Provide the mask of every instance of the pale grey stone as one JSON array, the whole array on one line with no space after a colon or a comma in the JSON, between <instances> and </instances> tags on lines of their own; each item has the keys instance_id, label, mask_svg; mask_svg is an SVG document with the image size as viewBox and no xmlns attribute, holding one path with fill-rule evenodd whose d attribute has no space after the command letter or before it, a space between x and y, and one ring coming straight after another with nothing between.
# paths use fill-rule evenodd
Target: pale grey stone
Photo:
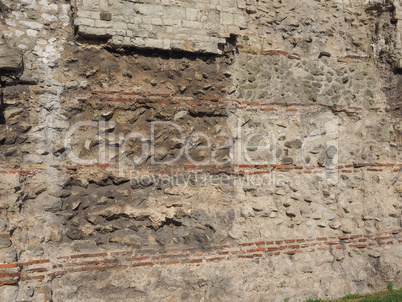
<instances>
[{"instance_id":1,"label":"pale grey stone","mask_svg":"<svg viewBox=\"0 0 402 302\"><path fill-rule=\"evenodd\" d=\"M176 121L185 117L188 113L188 111L180 111L176 113L174 117L174 121Z\"/></svg>"},{"instance_id":2,"label":"pale grey stone","mask_svg":"<svg viewBox=\"0 0 402 302\"><path fill-rule=\"evenodd\" d=\"M78 87L79 84L78 83L76 80L72 80L74 81L70 81L66 82L66 88L69 89L73 88Z\"/></svg>"}]
</instances>

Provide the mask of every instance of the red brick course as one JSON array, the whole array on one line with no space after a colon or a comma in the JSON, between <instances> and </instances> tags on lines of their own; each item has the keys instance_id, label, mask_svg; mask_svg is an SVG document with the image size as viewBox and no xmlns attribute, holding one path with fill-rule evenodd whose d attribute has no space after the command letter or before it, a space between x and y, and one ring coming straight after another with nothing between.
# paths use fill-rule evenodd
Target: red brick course
<instances>
[{"instance_id":1,"label":"red brick course","mask_svg":"<svg viewBox=\"0 0 402 302\"><path fill-rule=\"evenodd\" d=\"M380 246L400 244L402 240L398 238L402 235L402 229L373 234L330 237L330 242L327 237L321 237L305 239L289 239L252 242L211 246L206 246L199 248L174 248L165 250L147 249L149 250L118 251L87 254L78 254L57 257L53 260L49 259L41 259L18 263L0 264L0 285L11 285L19 282L35 280L38 282L70 273L84 273L94 271L101 271L116 268L141 268L168 265L188 265L214 263L222 261L233 261L237 259L246 261L250 259L277 256L293 256L307 252L323 252L334 248L339 250L348 249L365 249L375 246ZM311 242L300 245L294 243L300 242ZM124 257L130 255L141 255L132 257ZM317 247L310 250L310 246ZM84 261L81 259L89 259Z\"/></svg>"}]
</instances>

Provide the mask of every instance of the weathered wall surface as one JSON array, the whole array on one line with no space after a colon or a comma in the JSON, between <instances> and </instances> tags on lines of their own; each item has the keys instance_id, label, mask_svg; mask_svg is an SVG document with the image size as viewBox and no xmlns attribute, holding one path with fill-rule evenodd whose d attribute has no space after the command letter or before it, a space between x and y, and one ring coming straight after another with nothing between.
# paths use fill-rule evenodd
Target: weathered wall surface
<instances>
[{"instance_id":1,"label":"weathered wall surface","mask_svg":"<svg viewBox=\"0 0 402 302\"><path fill-rule=\"evenodd\" d=\"M401 199L402 195L401 74L401 5L395 1L233 1L69 1L1 0L0 5L0 84L0 301L84 301L128 300L217 301L303 301L309 298L332 298L359 291L368 292L386 287L389 282L401 286Z\"/></svg>"},{"instance_id":2,"label":"weathered wall surface","mask_svg":"<svg viewBox=\"0 0 402 302\"><path fill-rule=\"evenodd\" d=\"M244 1L229 0L191 1L116 1L101 0L87 1L76 0L77 17L73 23L78 26L78 31L81 35L94 38L110 38L110 43L118 47L131 46L146 48L153 48L214 53L221 53L229 35L237 35L241 28L246 28L246 19L241 9L245 7Z\"/></svg>"}]
</instances>

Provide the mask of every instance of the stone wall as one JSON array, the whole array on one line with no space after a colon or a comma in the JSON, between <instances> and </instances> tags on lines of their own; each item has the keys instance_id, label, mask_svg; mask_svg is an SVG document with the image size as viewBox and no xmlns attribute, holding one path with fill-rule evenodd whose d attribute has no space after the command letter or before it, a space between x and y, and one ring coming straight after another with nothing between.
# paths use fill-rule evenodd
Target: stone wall
<instances>
[{"instance_id":1,"label":"stone wall","mask_svg":"<svg viewBox=\"0 0 402 302\"><path fill-rule=\"evenodd\" d=\"M69 1L1 0L0 5L0 100L0 301L97 301L116 300L229 301L304 301L310 298L333 298L356 292L372 292L392 284L400 288L402 161L401 103L402 79L400 72L400 4L386 1L309 1L301 3L292 1Z\"/></svg>"},{"instance_id":2,"label":"stone wall","mask_svg":"<svg viewBox=\"0 0 402 302\"><path fill-rule=\"evenodd\" d=\"M129 47L154 48L195 52L221 53L228 38L232 35L237 35L240 29L246 28L246 19L242 10L245 6L244 1L231 0L189 1L118 1L98 0L90 1L76 0L76 16L74 23L78 28L78 33L83 36L95 38L110 38L111 45L118 47Z\"/></svg>"}]
</instances>

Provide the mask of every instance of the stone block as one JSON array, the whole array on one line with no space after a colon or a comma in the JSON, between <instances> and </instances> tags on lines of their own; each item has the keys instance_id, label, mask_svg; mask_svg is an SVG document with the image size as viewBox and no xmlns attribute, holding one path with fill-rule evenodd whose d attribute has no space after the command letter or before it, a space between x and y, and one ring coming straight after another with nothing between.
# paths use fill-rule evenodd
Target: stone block
<instances>
[{"instance_id":1,"label":"stone block","mask_svg":"<svg viewBox=\"0 0 402 302\"><path fill-rule=\"evenodd\" d=\"M136 47L141 47L145 45L144 39L143 39L139 37L135 37L137 38L132 38L131 40L131 44Z\"/></svg>"},{"instance_id":2,"label":"stone block","mask_svg":"<svg viewBox=\"0 0 402 302\"><path fill-rule=\"evenodd\" d=\"M83 18L76 18L74 21L74 25L79 26L79 25L83 25L92 27L96 25L95 20L91 19Z\"/></svg>"},{"instance_id":3,"label":"stone block","mask_svg":"<svg viewBox=\"0 0 402 302\"><path fill-rule=\"evenodd\" d=\"M163 40L159 39L146 39L145 42L145 47L154 48L163 48Z\"/></svg>"},{"instance_id":4,"label":"stone block","mask_svg":"<svg viewBox=\"0 0 402 302\"><path fill-rule=\"evenodd\" d=\"M228 27L227 25L227 33L230 34L238 35L240 34L240 30L238 26L229 25Z\"/></svg>"},{"instance_id":5,"label":"stone block","mask_svg":"<svg viewBox=\"0 0 402 302\"><path fill-rule=\"evenodd\" d=\"M220 16L220 23L224 25L229 25L233 24L233 15L228 13L221 13Z\"/></svg>"},{"instance_id":6,"label":"stone block","mask_svg":"<svg viewBox=\"0 0 402 302\"><path fill-rule=\"evenodd\" d=\"M173 19L180 19L180 16L185 16L186 9L179 7L166 7L164 14L165 17Z\"/></svg>"},{"instance_id":7,"label":"stone block","mask_svg":"<svg viewBox=\"0 0 402 302\"><path fill-rule=\"evenodd\" d=\"M166 15L166 12L162 6L160 6L152 4L139 4L135 6L135 10L138 11L139 14L149 16L162 16ZM176 17L178 16L177 14Z\"/></svg>"},{"instance_id":8,"label":"stone block","mask_svg":"<svg viewBox=\"0 0 402 302\"><path fill-rule=\"evenodd\" d=\"M95 37L106 37L110 36L110 35L106 29L100 28L96 28L84 26L80 25L82 26L79 26L78 33L82 35L90 38Z\"/></svg>"},{"instance_id":9,"label":"stone block","mask_svg":"<svg viewBox=\"0 0 402 302\"><path fill-rule=\"evenodd\" d=\"M43 24L37 22L27 21L20 21L20 25L21 25L27 28L32 29L38 30L39 29L43 28Z\"/></svg>"},{"instance_id":10,"label":"stone block","mask_svg":"<svg viewBox=\"0 0 402 302\"><path fill-rule=\"evenodd\" d=\"M186 11L186 19L190 21L196 21L197 19L198 14L198 10L191 8L187 8Z\"/></svg>"},{"instance_id":11,"label":"stone block","mask_svg":"<svg viewBox=\"0 0 402 302\"><path fill-rule=\"evenodd\" d=\"M95 20L94 25L95 23L95 27L100 28L111 28L113 27L113 23L111 22L100 20Z\"/></svg>"},{"instance_id":12,"label":"stone block","mask_svg":"<svg viewBox=\"0 0 402 302\"><path fill-rule=\"evenodd\" d=\"M77 13L77 17L80 18L90 18L92 17L91 12L83 10L78 10Z\"/></svg>"},{"instance_id":13,"label":"stone block","mask_svg":"<svg viewBox=\"0 0 402 302\"><path fill-rule=\"evenodd\" d=\"M171 45L171 40L169 39L164 39L163 42L163 48L166 49L170 49Z\"/></svg>"},{"instance_id":14,"label":"stone block","mask_svg":"<svg viewBox=\"0 0 402 302\"><path fill-rule=\"evenodd\" d=\"M398 58L400 59L397 59L396 68L400 71L402 71L402 58Z\"/></svg>"},{"instance_id":15,"label":"stone block","mask_svg":"<svg viewBox=\"0 0 402 302\"><path fill-rule=\"evenodd\" d=\"M154 25L163 25L163 23L161 18L152 18L151 20L151 24Z\"/></svg>"},{"instance_id":16,"label":"stone block","mask_svg":"<svg viewBox=\"0 0 402 302\"><path fill-rule=\"evenodd\" d=\"M127 29L127 24L124 22L115 22L114 24L114 28L117 29Z\"/></svg>"},{"instance_id":17,"label":"stone block","mask_svg":"<svg viewBox=\"0 0 402 302\"><path fill-rule=\"evenodd\" d=\"M395 11L395 18L398 20L402 20L402 3L399 1L394 1Z\"/></svg>"},{"instance_id":18,"label":"stone block","mask_svg":"<svg viewBox=\"0 0 402 302\"><path fill-rule=\"evenodd\" d=\"M17 48L10 48L4 45L0 46L0 69L4 70L15 71L21 69L22 65L22 56L20 50Z\"/></svg>"},{"instance_id":19,"label":"stone block","mask_svg":"<svg viewBox=\"0 0 402 302\"><path fill-rule=\"evenodd\" d=\"M97 11L99 8L99 0L84 0L82 1L77 1L77 6L79 10Z\"/></svg>"},{"instance_id":20,"label":"stone block","mask_svg":"<svg viewBox=\"0 0 402 302\"><path fill-rule=\"evenodd\" d=\"M5 111L4 115L6 119L15 119L19 117L23 112L24 110L21 108L7 108Z\"/></svg>"},{"instance_id":21,"label":"stone block","mask_svg":"<svg viewBox=\"0 0 402 302\"><path fill-rule=\"evenodd\" d=\"M104 21L111 21L112 17L111 13L109 12L100 12L100 19Z\"/></svg>"},{"instance_id":22,"label":"stone block","mask_svg":"<svg viewBox=\"0 0 402 302\"><path fill-rule=\"evenodd\" d=\"M0 249L6 248L11 246L12 243L11 242L10 237L8 233L3 233L1 234L0 235Z\"/></svg>"},{"instance_id":23,"label":"stone block","mask_svg":"<svg viewBox=\"0 0 402 302\"><path fill-rule=\"evenodd\" d=\"M202 23L195 21L189 21L185 20L184 22L183 20L183 26L188 28L197 29L202 29Z\"/></svg>"},{"instance_id":24,"label":"stone block","mask_svg":"<svg viewBox=\"0 0 402 302\"><path fill-rule=\"evenodd\" d=\"M247 27L247 21L245 17L245 16L238 14L234 16L234 24L240 28L241 29L246 29Z\"/></svg>"},{"instance_id":25,"label":"stone block","mask_svg":"<svg viewBox=\"0 0 402 302\"><path fill-rule=\"evenodd\" d=\"M232 34L240 34L240 29L246 28L246 20L238 8L235 0L221 0L193 2L189 1L183 1L178 5L170 1L157 1L145 0L122 4L112 3L102 0L100 5L89 8L87 4L82 1L76 5L78 10L75 25L79 26L78 33L89 38L104 37L112 38L112 42L127 46L133 37L147 38L152 40L145 41L143 47L169 49L170 42L163 43L164 39L171 40L181 40L182 50L194 52L205 52L220 53L218 45L209 45L219 42L216 38L211 39L211 36L221 38L227 38ZM202 41L203 43L192 43Z\"/></svg>"},{"instance_id":26,"label":"stone block","mask_svg":"<svg viewBox=\"0 0 402 302\"><path fill-rule=\"evenodd\" d=\"M234 0L220 0L220 2L221 6L226 7L234 7L236 5L236 1Z\"/></svg>"}]
</instances>

